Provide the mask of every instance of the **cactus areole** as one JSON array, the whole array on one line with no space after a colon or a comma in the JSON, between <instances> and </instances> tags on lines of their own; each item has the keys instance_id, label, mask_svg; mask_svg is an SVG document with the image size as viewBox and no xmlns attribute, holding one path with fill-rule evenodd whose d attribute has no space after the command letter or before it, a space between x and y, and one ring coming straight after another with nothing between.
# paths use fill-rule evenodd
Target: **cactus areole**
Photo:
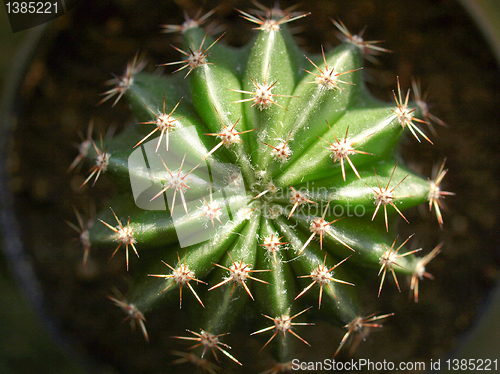
<instances>
[{"instance_id":1,"label":"cactus areole","mask_svg":"<svg viewBox=\"0 0 500 374\"><path fill-rule=\"evenodd\" d=\"M193 317L185 335L173 337L179 339L178 362L192 362L214 373L218 365L242 365L225 340L238 323L252 316L251 326L256 328L247 338L257 340L261 350L269 350L276 361L275 373L289 366L301 346L316 344L300 335L321 319L344 330L344 339L332 343L331 358L371 330L390 322L392 311L377 311L360 301L360 288L374 282L381 298L404 287L400 279L410 279L414 300L418 301L419 280L432 277L424 267L441 250L438 242L435 250L408 249L412 239L395 235L394 220L405 219L404 209L422 204L434 210L442 227L441 200L452 193L439 189L445 173L444 164L433 179L417 175L400 161L396 152L400 139L408 132L410 141L431 141L426 134L428 126L412 96L396 83L393 102L382 102L371 97L364 83L363 60L387 50L350 33L340 20L332 23L345 37L339 46L308 57L296 44L287 25L307 14L263 8L254 13L240 12L242 17L257 25L254 38L241 49L225 46L222 37L213 38L201 26L207 17L188 18L182 26L165 25L166 32L181 32L185 45L176 47L180 60L163 64L179 68L172 74L160 76L143 71L147 63L136 55L129 63L124 74L113 79L101 102L127 100L135 119L133 124L110 140L92 140L92 128L72 166L84 158L90 167L84 184L96 184L103 175L116 181L118 194L87 228L78 213L79 231L85 250L84 261L96 247L109 252L114 261L125 261L123 270L134 279L126 295L109 297L143 333L145 340L152 340L157 332L147 330L148 314L179 308ZM191 341L191 348L181 340Z\"/></svg>"}]
</instances>

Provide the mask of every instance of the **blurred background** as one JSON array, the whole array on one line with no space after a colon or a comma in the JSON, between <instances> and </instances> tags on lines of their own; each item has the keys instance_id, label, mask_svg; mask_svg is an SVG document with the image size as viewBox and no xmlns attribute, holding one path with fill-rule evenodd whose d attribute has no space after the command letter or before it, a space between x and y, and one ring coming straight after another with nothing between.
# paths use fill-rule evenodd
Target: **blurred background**
<instances>
[{"instance_id":1,"label":"blurred background","mask_svg":"<svg viewBox=\"0 0 500 374\"><path fill-rule=\"evenodd\" d=\"M3 251L0 251L0 374L47 373L86 373L79 365L79 360L63 348L64 346L55 341L53 335L49 332L51 328L40 315L22 289L16 277L12 272ZM8 74L16 67L14 62L19 54L23 54L23 45L31 39L36 38L36 34L46 26L40 25L35 28L15 33L12 32L5 8L0 4L0 97L4 99L7 88ZM0 230L0 246L4 244L2 234ZM4 103L0 103L2 109Z\"/></svg>"}]
</instances>

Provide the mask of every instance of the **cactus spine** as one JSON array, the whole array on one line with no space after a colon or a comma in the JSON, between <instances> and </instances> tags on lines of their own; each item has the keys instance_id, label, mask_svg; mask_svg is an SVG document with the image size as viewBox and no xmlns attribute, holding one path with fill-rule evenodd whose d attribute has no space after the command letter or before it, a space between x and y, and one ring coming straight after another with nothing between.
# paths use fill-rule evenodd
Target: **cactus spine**
<instances>
[{"instance_id":1,"label":"cactus spine","mask_svg":"<svg viewBox=\"0 0 500 374\"><path fill-rule=\"evenodd\" d=\"M443 165L433 180L419 176L399 161L396 149L402 136L409 131L417 141L431 141L419 126L429 123L416 116L429 116L423 103L410 102L398 83L391 104L372 98L363 81L363 58L386 50L351 34L341 22L333 21L346 40L333 50L306 58L293 39L287 24L306 15L265 8L254 14L240 11L241 15L258 26L254 40L238 50L207 34L200 26L206 18L188 19L182 26L166 25L166 31L180 31L185 45L177 48L182 60L163 64L180 66L172 76L158 76L143 71L146 63L136 56L128 65L124 75L115 79L101 101L127 99L136 123L102 145L91 139L91 130L71 168L84 157L93 163L84 184L97 183L103 173L116 181L118 195L98 215L99 222L87 230L81 218L75 228L85 239L85 260L91 247L115 248L110 257L125 250L125 266L134 280L126 296L109 297L148 338L146 316L179 307L194 316L185 336L174 337L194 342L192 352L175 354L213 372L216 365L207 361L209 350L220 365L224 356L236 365L242 364L223 340L239 320L256 315L250 326L258 326L251 335L260 340L262 349L271 350L276 362L275 371L290 364L301 344L315 345L300 336L303 329L315 329L314 322L321 318L348 330L331 352L335 356L353 336L379 326L392 313L377 315L358 298L363 282L379 282L378 296L391 277L400 291L398 276L410 276L414 299L418 302L418 281L430 276L424 268L438 253L442 244L423 258L415 255L421 249L407 250L408 238L398 238L389 224L393 217L406 219L403 210L424 203L435 209L441 227L443 223L440 209L443 197L452 194L439 188L446 171ZM179 293L179 304L171 295Z\"/></svg>"}]
</instances>

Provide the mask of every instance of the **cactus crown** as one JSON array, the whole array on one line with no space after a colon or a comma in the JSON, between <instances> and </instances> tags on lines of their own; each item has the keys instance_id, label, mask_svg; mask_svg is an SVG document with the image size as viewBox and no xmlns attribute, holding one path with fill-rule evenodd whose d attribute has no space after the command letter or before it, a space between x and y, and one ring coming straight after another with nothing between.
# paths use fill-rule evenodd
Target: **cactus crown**
<instances>
[{"instance_id":1,"label":"cactus crown","mask_svg":"<svg viewBox=\"0 0 500 374\"><path fill-rule=\"evenodd\" d=\"M418 301L419 280L432 277L424 268L439 252L441 244L421 259L415 255L421 249L407 250L408 239L397 238L389 224L392 218L403 217L403 210L426 202L436 212L439 224L443 224L441 213L442 199L450 193L439 188L446 171L443 164L432 180L420 177L398 161L396 146L407 130L418 141L431 141L420 127L430 122L425 103L417 104L421 93L415 92L416 102L410 102L410 91L403 93L398 80L392 104L372 98L363 81L363 59L388 50L349 32L341 21L332 21L341 33L343 44L315 56L305 56L294 41L287 24L307 15L260 6L254 13L239 11L242 17L257 25L255 36L248 45L237 50L208 35L200 26L211 14L189 18L180 26L164 25L165 32L181 32L185 46L176 48L181 60L163 64L180 66L172 76L159 76L142 71L147 64L137 54L128 65L124 74L107 82L114 87L104 92L102 102L126 98L136 120L120 134L105 142L92 140L92 126L71 168L86 157L92 164L84 184L96 183L104 173L116 181L118 194L98 216L99 224L85 224L79 214L76 229L85 248L84 263L91 247L115 249L109 256L125 251L125 266L134 279L126 296L110 297L133 324L139 324L146 341L157 332L147 332L145 316L179 307L192 317L185 336L174 337L193 342L192 351L173 353L180 357L176 362L191 362L213 373L217 369L208 350L218 364L242 364L223 340L239 321L247 320L263 350L271 350L276 362L270 373L288 368L300 344L315 345L300 335L321 319L347 329L343 339L332 348L332 357L357 337L364 336L392 314L374 315L371 306L361 304L359 288L368 282L379 282L378 296L389 277L401 291L397 275L410 277L414 300ZM169 295L179 293L179 304Z\"/></svg>"}]
</instances>

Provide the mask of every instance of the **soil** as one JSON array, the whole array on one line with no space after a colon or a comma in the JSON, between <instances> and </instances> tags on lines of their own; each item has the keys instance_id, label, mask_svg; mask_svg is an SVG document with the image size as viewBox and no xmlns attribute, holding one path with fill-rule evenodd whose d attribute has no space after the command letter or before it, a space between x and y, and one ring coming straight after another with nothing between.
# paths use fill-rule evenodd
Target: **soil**
<instances>
[{"instance_id":1,"label":"soil","mask_svg":"<svg viewBox=\"0 0 500 374\"><path fill-rule=\"evenodd\" d=\"M297 34L305 51L318 53L322 44L327 48L338 43L330 18L341 19L351 31L358 31L367 26L364 36L369 40L384 40L383 46L394 52L378 56L378 65L368 62L365 69L372 94L391 102L398 75L403 88L411 87L411 77L419 77L433 104L432 113L447 122L448 127L436 126L433 146L408 137L401 148L402 158L415 170L430 177L433 165L448 157L444 189L457 194L446 199L448 208L444 213L444 229L440 230L435 217L425 208L404 213L412 225L400 224L401 238L415 232L419 245L428 250L444 240L443 252L427 267L436 279L422 282L420 302L416 304L407 300L408 285L403 285L403 293L380 299L370 296L374 311L391 309L396 312L382 333L375 334L359 346L355 356L390 361L427 361L446 355L477 317L486 296L495 283L500 271L499 230L500 173L499 140L500 75L493 56L479 31L456 1L444 0L401 1L397 0L353 0L348 2L318 1L298 8L313 12L311 16L297 22L305 31ZM186 370L186 365L171 366L173 343L169 336L176 334L183 316L173 311L167 324L159 315L147 320L153 343L146 345L139 333L131 334L128 326L121 326L122 312L105 298L115 286L123 290L127 283L121 261L109 261L109 251L92 251L86 268L82 266L82 249L76 239L77 235L64 221L76 222L73 207L89 216L91 205L104 208L113 188L103 177L95 187L80 188L87 165L79 172L68 173L68 167L77 154L78 130L85 134L90 120L94 120L94 134L105 133L111 129L118 131L132 119L123 99L111 110L109 102L97 106L111 72L121 74L127 62L139 51L147 51L149 70L154 71L157 64L179 59L170 43L175 44L175 37L159 33L159 24L180 24L183 20L180 5L195 15L199 3L192 1L161 2L132 0L106 1L84 2L71 15L55 21L30 67L21 91L21 104L26 108L18 120L10 162L17 207L27 247L45 291L47 308L76 346L104 365L108 373L159 373L175 369ZM250 2L224 1L211 19L226 27L225 43L243 45L251 35L250 27L232 8L252 9ZM308 361L330 356L344 331L325 326L330 335L320 348L303 353ZM236 348L231 352L246 364L262 371L261 363L268 358L263 352L260 362L251 366L252 359ZM213 9L218 2L208 0L202 4L205 10ZM291 2L281 0L280 4L285 9ZM239 339L236 332L229 341Z\"/></svg>"}]
</instances>

